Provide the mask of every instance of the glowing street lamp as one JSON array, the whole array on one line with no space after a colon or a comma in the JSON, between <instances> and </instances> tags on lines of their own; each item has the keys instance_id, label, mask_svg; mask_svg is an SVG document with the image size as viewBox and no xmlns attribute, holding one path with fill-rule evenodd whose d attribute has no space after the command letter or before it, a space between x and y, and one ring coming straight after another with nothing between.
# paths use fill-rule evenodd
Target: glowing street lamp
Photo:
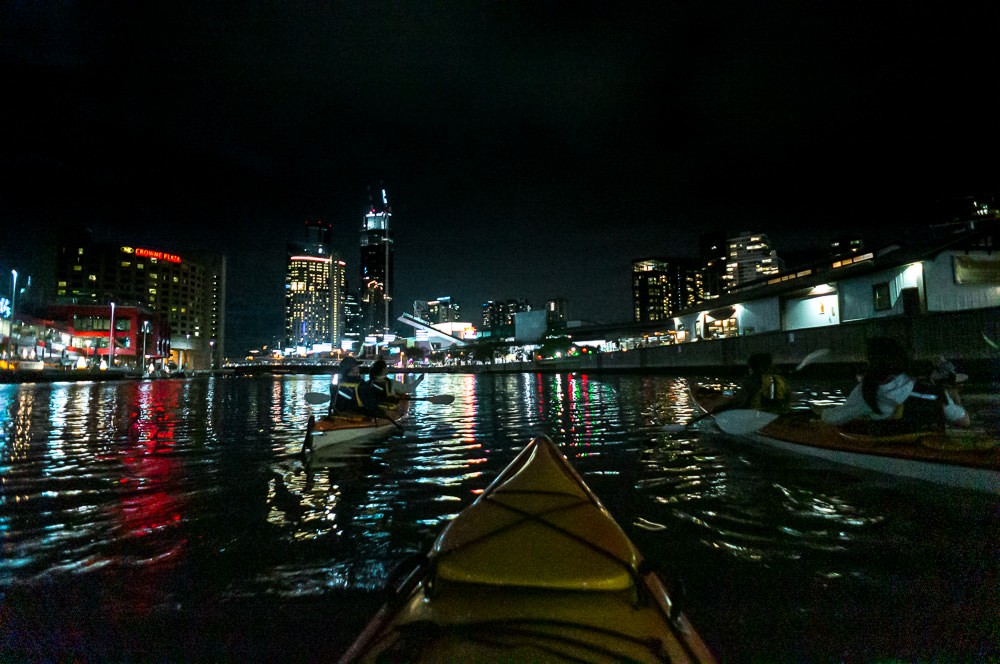
<instances>
[{"instance_id":1,"label":"glowing street lamp","mask_svg":"<svg viewBox=\"0 0 1000 664\"><path fill-rule=\"evenodd\" d=\"M142 329L143 335L143 347L140 370L145 371L146 366L145 362L146 358L146 348L147 338L150 328L150 321L146 320L147 321L143 321Z\"/></svg>"},{"instance_id":2,"label":"glowing street lamp","mask_svg":"<svg viewBox=\"0 0 1000 664\"><path fill-rule=\"evenodd\" d=\"M111 315L110 319L109 342L109 353L108 366L109 368L113 367L114 357L114 319L115 303L111 301L110 305Z\"/></svg>"},{"instance_id":3,"label":"glowing street lamp","mask_svg":"<svg viewBox=\"0 0 1000 664\"><path fill-rule=\"evenodd\" d=\"M8 342L8 356L13 359L13 329L15 316L16 296L16 284L18 273L16 269L12 269L12 283L11 306Z\"/></svg>"}]
</instances>

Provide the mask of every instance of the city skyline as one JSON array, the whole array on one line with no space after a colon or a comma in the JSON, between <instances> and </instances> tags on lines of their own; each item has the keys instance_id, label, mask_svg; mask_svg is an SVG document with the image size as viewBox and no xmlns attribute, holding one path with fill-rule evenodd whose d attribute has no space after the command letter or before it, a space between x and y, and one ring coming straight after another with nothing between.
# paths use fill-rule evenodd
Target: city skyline
<instances>
[{"instance_id":1,"label":"city skyline","mask_svg":"<svg viewBox=\"0 0 1000 664\"><path fill-rule=\"evenodd\" d=\"M14 5L3 10L0 37L7 102L0 110L10 136L0 145L0 268L40 272L62 230L92 226L101 238L184 252L209 247L230 257L229 329L236 347L280 333L286 244L307 218L330 222L351 282L357 274L359 219L370 183L384 181L393 199L397 316L415 299L449 295L470 308L489 298L568 299L573 319L630 318L630 261L649 255L696 255L700 231L762 232L780 252L821 245L836 235L864 231L874 244L928 223L938 202L997 192L997 124L983 96L1000 64L989 38L999 12L992 3L937 3L906 7L861 5L797 6L774 2L700 5L672 2L623 8L607 3L422 4L184 8Z\"/></svg>"}]
</instances>

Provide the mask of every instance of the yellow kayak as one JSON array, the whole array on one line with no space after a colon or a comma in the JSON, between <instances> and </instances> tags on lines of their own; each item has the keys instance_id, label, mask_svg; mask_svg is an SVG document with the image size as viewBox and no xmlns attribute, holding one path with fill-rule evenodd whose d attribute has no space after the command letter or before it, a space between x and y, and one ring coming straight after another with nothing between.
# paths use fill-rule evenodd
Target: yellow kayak
<instances>
[{"instance_id":1,"label":"yellow kayak","mask_svg":"<svg viewBox=\"0 0 1000 664\"><path fill-rule=\"evenodd\" d=\"M402 583L340 661L497 662L714 662L709 650L670 598L658 577L644 567L638 550L551 440L541 436L533 440L498 478L445 528L421 563Z\"/></svg>"}]
</instances>

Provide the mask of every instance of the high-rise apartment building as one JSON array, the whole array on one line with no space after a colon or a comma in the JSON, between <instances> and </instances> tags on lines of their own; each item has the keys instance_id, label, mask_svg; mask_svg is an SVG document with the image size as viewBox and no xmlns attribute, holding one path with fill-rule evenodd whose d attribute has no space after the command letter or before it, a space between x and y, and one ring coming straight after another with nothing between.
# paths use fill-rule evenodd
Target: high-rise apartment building
<instances>
[{"instance_id":1,"label":"high-rise apartment building","mask_svg":"<svg viewBox=\"0 0 1000 664\"><path fill-rule=\"evenodd\" d=\"M390 227L391 210L386 189L380 188L376 191L369 188L369 208L365 215L360 238L360 284L359 297L363 320L364 334L379 336L390 330L393 324L392 293L395 285L393 243Z\"/></svg>"},{"instance_id":2,"label":"high-rise apartment building","mask_svg":"<svg viewBox=\"0 0 1000 664\"><path fill-rule=\"evenodd\" d=\"M482 304L482 329L491 331L496 335L512 335L515 321L515 314L532 311L532 306L523 298L515 298L504 301L496 301L490 300Z\"/></svg>"},{"instance_id":3,"label":"high-rise apartment building","mask_svg":"<svg viewBox=\"0 0 1000 664\"><path fill-rule=\"evenodd\" d=\"M330 241L332 230L331 226L320 221L306 222L306 242L288 244L285 284L285 334L284 345L286 349L301 353L329 351L338 347L342 329L343 292L345 265L331 250Z\"/></svg>"},{"instance_id":4,"label":"high-rise apartment building","mask_svg":"<svg viewBox=\"0 0 1000 664\"><path fill-rule=\"evenodd\" d=\"M634 261L632 267L633 317L634 322L655 322L666 321L680 311L693 305L698 301L699 293L702 287L700 266L698 262L690 259L676 258L649 258Z\"/></svg>"},{"instance_id":5,"label":"high-rise apartment building","mask_svg":"<svg viewBox=\"0 0 1000 664\"><path fill-rule=\"evenodd\" d=\"M196 252L182 256L159 249L95 242L87 233L62 240L57 250L55 304L86 306L100 305L135 306L157 315L164 323L163 336L169 340L170 360L184 368L201 369L220 366L225 354L225 325L226 261L225 256Z\"/></svg>"},{"instance_id":6,"label":"high-rise apartment building","mask_svg":"<svg viewBox=\"0 0 1000 664\"><path fill-rule=\"evenodd\" d=\"M773 275L778 274L781 270L781 263L775 251L771 249L767 235L753 233L746 231L737 236L728 240L728 252L725 278L729 289Z\"/></svg>"}]
</instances>

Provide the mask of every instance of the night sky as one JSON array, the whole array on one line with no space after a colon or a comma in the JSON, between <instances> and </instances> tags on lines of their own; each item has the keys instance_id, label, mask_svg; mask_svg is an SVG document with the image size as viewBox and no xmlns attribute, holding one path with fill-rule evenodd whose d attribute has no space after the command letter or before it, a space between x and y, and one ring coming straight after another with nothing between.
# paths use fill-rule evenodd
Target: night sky
<instances>
[{"instance_id":1,"label":"night sky","mask_svg":"<svg viewBox=\"0 0 1000 664\"><path fill-rule=\"evenodd\" d=\"M228 351L263 342L281 331L285 242L296 238L307 218L331 222L353 286L357 286L358 238L370 183L384 182L391 195L396 235L397 311L409 311L413 300L452 295L474 323L485 299L566 297L572 318L611 322L630 318L630 260L651 255L696 255L699 231L765 231L778 251L804 248L852 231L880 241L927 222L939 201L999 191L997 87L1000 8L997 2L800 2L555 2L160 3L5 2L0 7L0 119L0 269L44 274L59 229L88 226L99 240L124 241L179 252L206 247L229 255Z\"/></svg>"}]
</instances>

